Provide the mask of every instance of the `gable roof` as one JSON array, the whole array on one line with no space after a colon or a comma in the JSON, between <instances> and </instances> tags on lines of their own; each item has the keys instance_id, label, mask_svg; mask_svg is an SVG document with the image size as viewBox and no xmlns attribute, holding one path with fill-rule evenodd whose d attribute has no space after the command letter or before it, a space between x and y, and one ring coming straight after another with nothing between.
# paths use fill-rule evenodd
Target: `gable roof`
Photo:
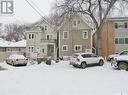
<instances>
[{"instance_id":1,"label":"gable roof","mask_svg":"<svg viewBox=\"0 0 128 95\"><path fill-rule=\"evenodd\" d=\"M91 30L91 28L86 22L83 18L84 17L80 14L77 13L73 14L72 18L73 17L74 18L73 16L77 16L79 18L87 25L87 28L88 26ZM64 22L56 29L59 30L68 22L67 20L69 20L69 18L65 19L67 18L65 18Z\"/></svg>"},{"instance_id":2,"label":"gable roof","mask_svg":"<svg viewBox=\"0 0 128 95\"><path fill-rule=\"evenodd\" d=\"M26 47L26 40L22 40L17 42L6 41L2 39L0 39L0 47L9 47L7 48L12 47Z\"/></svg>"}]
</instances>

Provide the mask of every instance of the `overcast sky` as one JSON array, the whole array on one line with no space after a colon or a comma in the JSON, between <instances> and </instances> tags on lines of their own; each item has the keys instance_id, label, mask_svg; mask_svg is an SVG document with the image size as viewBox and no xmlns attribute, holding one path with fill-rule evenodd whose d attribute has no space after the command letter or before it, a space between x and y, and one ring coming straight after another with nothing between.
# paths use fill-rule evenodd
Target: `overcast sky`
<instances>
[{"instance_id":1,"label":"overcast sky","mask_svg":"<svg viewBox=\"0 0 128 95\"><path fill-rule=\"evenodd\" d=\"M25 22L32 23L40 19L41 17L28 3L24 0L13 0L14 2L14 15L12 16L9 15L9 16L4 15L4 16L0 14L0 24L1 22L4 23L8 23L12 22L21 23ZM43 16L45 16L49 14L51 9L53 6L55 2L55 0L28 0L30 3L34 5L34 4L38 6L38 7L39 8L35 7ZM32 3L33 2L35 3Z\"/></svg>"}]
</instances>

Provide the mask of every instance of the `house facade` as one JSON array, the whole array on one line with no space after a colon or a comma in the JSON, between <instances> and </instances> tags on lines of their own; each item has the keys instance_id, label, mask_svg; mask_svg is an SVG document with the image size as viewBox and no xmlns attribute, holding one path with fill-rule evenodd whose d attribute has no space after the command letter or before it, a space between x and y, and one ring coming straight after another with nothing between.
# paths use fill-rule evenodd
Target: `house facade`
<instances>
[{"instance_id":1,"label":"house facade","mask_svg":"<svg viewBox=\"0 0 128 95\"><path fill-rule=\"evenodd\" d=\"M6 60L7 56L8 58L10 54L21 54L25 56L26 56L26 40L22 40L17 42L12 42L6 41L2 39L0 39L0 61L2 61Z\"/></svg>"},{"instance_id":2,"label":"house facade","mask_svg":"<svg viewBox=\"0 0 128 95\"><path fill-rule=\"evenodd\" d=\"M70 19L69 18L65 19L65 20L62 25L58 28L59 34L58 32L59 38L59 55L60 57L67 56L72 56L73 53L88 52L92 52L92 42L91 44L92 36L91 31L92 29L86 24L81 15L77 14L73 14L75 15L72 15Z\"/></svg>"},{"instance_id":3,"label":"house facade","mask_svg":"<svg viewBox=\"0 0 128 95\"><path fill-rule=\"evenodd\" d=\"M123 51L124 50L128 50L128 18L124 17L120 17L122 18L112 18L106 19L106 20L101 30L101 55L103 56L107 56L114 53Z\"/></svg>"},{"instance_id":4,"label":"house facade","mask_svg":"<svg viewBox=\"0 0 128 95\"><path fill-rule=\"evenodd\" d=\"M51 56L51 57L55 58L56 56L56 33L53 27L53 25L52 27L49 23L44 20L40 22L38 22L38 23L34 25L33 29L30 29L32 30L26 32L27 40L27 48L26 52L28 57L30 58L34 58L38 57L42 58Z\"/></svg>"}]
</instances>

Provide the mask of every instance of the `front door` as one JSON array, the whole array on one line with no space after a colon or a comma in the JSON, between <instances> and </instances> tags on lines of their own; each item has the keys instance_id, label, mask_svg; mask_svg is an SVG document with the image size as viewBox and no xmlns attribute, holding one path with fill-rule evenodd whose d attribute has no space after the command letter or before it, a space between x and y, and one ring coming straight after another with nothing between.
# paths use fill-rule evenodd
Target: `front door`
<instances>
[{"instance_id":1,"label":"front door","mask_svg":"<svg viewBox=\"0 0 128 95\"><path fill-rule=\"evenodd\" d=\"M50 57L54 58L54 45L48 45L48 56L52 56Z\"/></svg>"}]
</instances>

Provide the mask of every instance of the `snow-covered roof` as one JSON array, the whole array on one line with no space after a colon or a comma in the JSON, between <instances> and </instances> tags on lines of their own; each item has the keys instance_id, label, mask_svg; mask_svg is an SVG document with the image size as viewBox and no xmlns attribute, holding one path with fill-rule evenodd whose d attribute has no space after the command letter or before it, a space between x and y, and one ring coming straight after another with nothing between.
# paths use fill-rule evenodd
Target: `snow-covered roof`
<instances>
[{"instance_id":1,"label":"snow-covered roof","mask_svg":"<svg viewBox=\"0 0 128 95\"><path fill-rule=\"evenodd\" d=\"M26 40L22 40L17 42L14 42L6 41L0 38L0 47L26 47Z\"/></svg>"},{"instance_id":2,"label":"snow-covered roof","mask_svg":"<svg viewBox=\"0 0 128 95\"><path fill-rule=\"evenodd\" d=\"M26 47L26 40L22 40L14 43L9 44L7 47Z\"/></svg>"},{"instance_id":3,"label":"snow-covered roof","mask_svg":"<svg viewBox=\"0 0 128 95\"><path fill-rule=\"evenodd\" d=\"M0 38L0 47L6 47L12 43L13 43L13 42L2 40L4 39Z\"/></svg>"}]
</instances>

